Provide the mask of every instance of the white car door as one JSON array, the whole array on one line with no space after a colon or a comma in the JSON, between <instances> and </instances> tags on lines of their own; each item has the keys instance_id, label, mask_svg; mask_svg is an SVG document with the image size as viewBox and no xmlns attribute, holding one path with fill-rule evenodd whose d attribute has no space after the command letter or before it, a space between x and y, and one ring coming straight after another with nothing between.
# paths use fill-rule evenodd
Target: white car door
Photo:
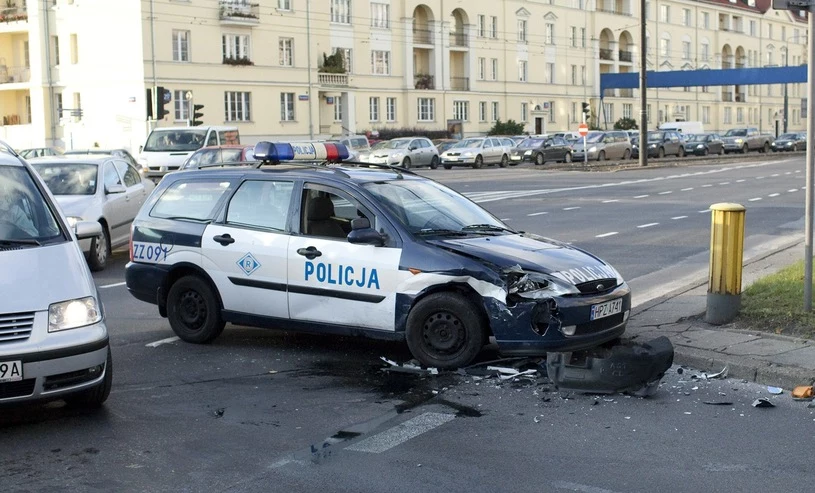
<instances>
[{"instance_id":1,"label":"white car door","mask_svg":"<svg viewBox=\"0 0 815 493\"><path fill-rule=\"evenodd\" d=\"M363 216L368 217L375 230L380 221L348 193L316 184L306 184L302 195L299 230L302 234L291 236L288 252L288 266L289 312L293 320L319 322L336 325L394 331L395 325L396 289L400 279L399 263L401 256L401 247L350 244L346 237L352 219Z\"/></svg>"},{"instance_id":2,"label":"white car door","mask_svg":"<svg viewBox=\"0 0 815 493\"><path fill-rule=\"evenodd\" d=\"M115 192L114 187L119 186L120 187L125 186L113 160L109 160L102 164L100 173L103 178L104 189L102 192L104 196L103 214L108 224L111 244L115 245L124 237L129 237L129 232L130 225L138 210L133 213L133 206L129 201L126 191Z\"/></svg>"},{"instance_id":3,"label":"white car door","mask_svg":"<svg viewBox=\"0 0 815 493\"><path fill-rule=\"evenodd\" d=\"M202 265L215 282L223 302L224 309L254 315L287 319L289 315L286 286L287 282L287 251L291 236L287 230L287 221L294 183L290 181L256 180L247 180L240 185L229 201L223 222L208 225L202 237Z\"/></svg>"}]
</instances>

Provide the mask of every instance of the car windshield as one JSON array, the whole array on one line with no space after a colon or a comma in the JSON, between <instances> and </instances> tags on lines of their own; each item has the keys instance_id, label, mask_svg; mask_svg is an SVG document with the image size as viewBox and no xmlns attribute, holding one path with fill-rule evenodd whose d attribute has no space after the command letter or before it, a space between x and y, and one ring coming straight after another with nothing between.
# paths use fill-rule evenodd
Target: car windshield
<instances>
[{"instance_id":1,"label":"car windshield","mask_svg":"<svg viewBox=\"0 0 815 493\"><path fill-rule=\"evenodd\" d=\"M45 182L49 189L53 195L92 195L96 193L98 168L97 164L65 163L38 163L32 165Z\"/></svg>"},{"instance_id":2,"label":"car windshield","mask_svg":"<svg viewBox=\"0 0 815 493\"><path fill-rule=\"evenodd\" d=\"M600 133L589 133L587 137L586 138L587 143L598 143L602 141L605 135L606 134Z\"/></svg>"},{"instance_id":3,"label":"car windshield","mask_svg":"<svg viewBox=\"0 0 815 493\"><path fill-rule=\"evenodd\" d=\"M468 139L465 139L461 141L452 147L461 148L479 148L483 146L484 139L477 139L472 138Z\"/></svg>"},{"instance_id":4,"label":"car windshield","mask_svg":"<svg viewBox=\"0 0 815 493\"><path fill-rule=\"evenodd\" d=\"M486 230L502 230L507 227L482 208L451 189L430 180L390 180L366 183L362 186L375 196L411 233L418 233L438 231L461 232L469 225L468 231L472 231L475 224Z\"/></svg>"},{"instance_id":5,"label":"car windshield","mask_svg":"<svg viewBox=\"0 0 815 493\"><path fill-rule=\"evenodd\" d=\"M182 129L166 130L158 129L151 132L144 147L144 151L161 152L186 151L193 151L203 147L207 131L204 129Z\"/></svg>"},{"instance_id":6,"label":"car windshield","mask_svg":"<svg viewBox=\"0 0 815 493\"><path fill-rule=\"evenodd\" d=\"M663 132L648 132L647 139L650 142L658 142L662 141L665 135Z\"/></svg>"},{"instance_id":7,"label":"car windshield","mask_svg":"<svg viewBox=\"0 0 815 493\"><path fill-rule=\"evenodd\" d=\"M689 136L688 141L689 142L705 142L708 138L708 136L704 134L696 134Z\"/></svg>"},{"instance_id":8,"label":"car windshield","mask_svg":"<svg viewBox=\"0 0 815 493\"><path fill-rule=\"evenodd\" d=\"M781 135L776 139L779 140L796 140L798 139L798 135L793 133L787 133Z\"/></svg>"},{"instance_id":9,"label":"car windshield","mask_svg":"<svg viewBox=\"0 0 815 493\"><path fill-rule=\"evenodd\" d=\"M543 144L544 140L542 139L527 139L523 141L517 146L520 148L534 148L538 147Z\"/></svg>"},{"instance_id":10,"label":"car windshield","mask_svg":"<svg viewBox=\"0 0 815 493\"><path fill-rule=\"evenodd\" d=\"M54 211L48 205L40 190L35 184L33 176L24 167L0 166L0 248L9 244L31 244L36 245L44 241L61 235Z\"/></svg>"},{"instance_id":11,"label":"car windshield","mask_svg":"<svg viewBox=\"0 0 815 493\"><path fill-rule=\"evenodd\" d=\"M726 132L725 137L731 137L746 136L747 132L745 129L731 129Z\"/></svg>"},{"instance_id":12,"label":"car windshield","mask_svg":"<svg viewBox=\"0 0 815 493\"><path fill-rule=\"evenodd\" d=\"M409 144L411 139L393 139L395 140L384 141L376 143L372 148L372 150L391 149L401 149L406 148Z\"/></svg>"}]
</instances>

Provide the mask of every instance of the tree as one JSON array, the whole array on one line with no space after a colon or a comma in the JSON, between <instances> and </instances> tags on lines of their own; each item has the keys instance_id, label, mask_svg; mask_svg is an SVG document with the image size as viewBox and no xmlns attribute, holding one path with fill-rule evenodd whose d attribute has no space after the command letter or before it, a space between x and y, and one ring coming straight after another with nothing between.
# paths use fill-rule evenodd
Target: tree
<instances>
[{"instance_id":1,"label":"tree","mask_svg":"<svg viewBox=\"0 0 815 493\"><path fill-rule=\"evenodd\" d=\"M495 122L493 127L489 130L488 135L518 135L524 133L524 126L522 123L518 123L511 119L503 123L500 119Z\"/></svg>"},{"instance_id":2,"label":"tree","mask_svg":"<svg viewBox=\"0 0 815 493\"><path fill-rule=\"evenodd\" d=\"M635 130L639 128L635 119L629 118L623 117L625 118L621 118L615 123L613 128L616 130Z\"/></svg>"},{"instance_id":3,"label":"tree","mask_svg":"<svg viewBox=\"0 0 815 493\"><path fill-rule=\"evenodd\" d=\"M319 67L319 72L325 73L346 74L346 69L344 65L344 59L342 53L336 52L330 56L323 53L323 62L321 67Z\"/></svg>"}]
</instances>

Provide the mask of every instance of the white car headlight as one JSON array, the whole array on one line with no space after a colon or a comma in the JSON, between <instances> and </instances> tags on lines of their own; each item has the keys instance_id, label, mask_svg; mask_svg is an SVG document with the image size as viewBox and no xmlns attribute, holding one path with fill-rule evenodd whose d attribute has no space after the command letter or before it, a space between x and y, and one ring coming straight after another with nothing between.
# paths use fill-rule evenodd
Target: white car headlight
<instances>
[{"instance_id":1,"label":"white car headlight","mask_svg":"<svg viewBox=\"0 0 815 493\"><path fill-rule=\"evenodd\" d=\"M557 296L571 294L580 294L578 288L572 284L553 276L536 272L517 272L509 279L508 286L508 294L517 294L531 298Z\"/></svg>"},{"instance_id":2,"label":"white car headlight","mask_svg":"<svg viewBox=\"0 0 815 493\"><path fill-rule=\"evenodd\" d=\"M697 147L697 149L701 149L705 147L704 146L703 144L698 144Z\"/></svg>"},{"instance_id":3,"label":"white car headlight","mask_svg":"<svg viewBox=\"0 0 815 493\"><path fill-rule=\"evenodd\" d=\"M462 156L466 157L470 157L473 156L473 152L469 151L462 153Z\"/></svg>"},{"instance_id":4,"label":"white car headlight","mask_svg":"<svg viewBox=\"0 0 815 493\"><path fill-rule=\"evenodd\" d=\"M649 144L649 148L655 148L658 146L655 144Z\"/></svg>"},{"instance_id":5,"label":"white car headlight","mask_svg":"<svg viewBox=\"0 0 815 493\"><path fill-rule=\"evenodd\" d=\"M532 151L530 150L528 150L523 154L527 155L531 155L532 153Z\"/></svg>"},{"instance_id":6,"label":"white car headlight","mask_svg":"<svg viewBox=\"0 0 815 493\"><path fill-rule=\"evenodd\" d=\"M593 146L589 148L589 152L595 152L597 151L597 147L595 146Z\"/></svg>"},{"instance_id":7,"label":"white car headlight","mask_svg":"<svg viewBox=\"0 0 815 493\"><path fill-rule=\"evenodd\" d=\"M95 297L87 297L83 298L56 303L49 305L48 318L48 332L54 332L86 326L99 322L101 319L101 313Z\"/></svg>"},{"instance_id":8,"label":"white car headlight","mask_svg":"<svg viewBox=\"0 0 815 493\"><path fill-rule=\"evenodd\" d=\"M735 143L741 144L743 141L744 140L740 138L736 138L738 139L735 139Z\"/></svg>"}]
</instances>

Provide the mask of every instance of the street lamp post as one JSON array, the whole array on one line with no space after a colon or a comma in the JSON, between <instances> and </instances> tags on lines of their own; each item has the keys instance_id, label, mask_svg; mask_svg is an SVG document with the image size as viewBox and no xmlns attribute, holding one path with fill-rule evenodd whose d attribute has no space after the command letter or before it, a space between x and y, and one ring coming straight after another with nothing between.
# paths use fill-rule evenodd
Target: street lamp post
<instances>
[{"instance_id":1,"label":"street lamp post","mask_svg":"<svg viewBox=\"0 0 815 493\"><path fill-rule=\"evenodd\" d=\"M647 90L646 67L646 54L647 50L646 41L646 19L647 15L646 6L646 0L640 0L640 9L641 13L640 28L640 119L639 146L639 166L647 166Z\"/></svg>"}]
</instances>

